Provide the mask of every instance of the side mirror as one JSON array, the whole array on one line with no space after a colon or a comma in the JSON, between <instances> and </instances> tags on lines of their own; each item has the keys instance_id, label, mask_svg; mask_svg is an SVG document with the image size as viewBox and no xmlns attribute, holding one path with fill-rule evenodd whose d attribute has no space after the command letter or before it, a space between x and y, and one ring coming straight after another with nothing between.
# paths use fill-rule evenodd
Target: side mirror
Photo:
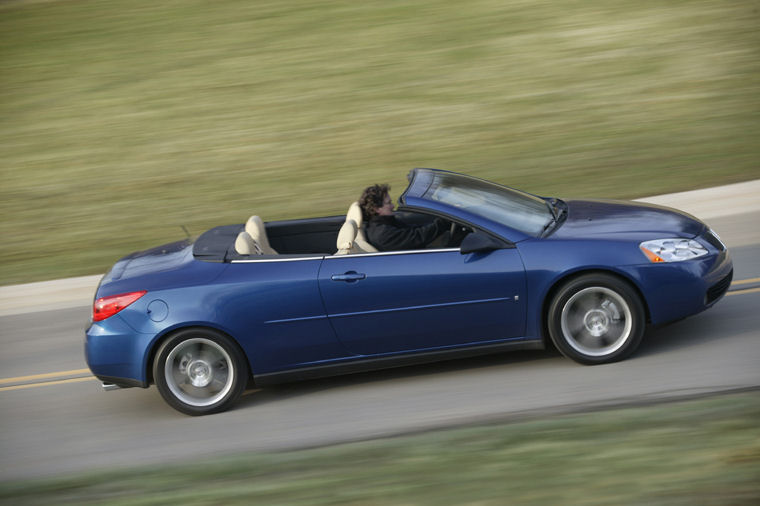
<instances>
[{"instance_id":1,"label":"side mirror","mask_svg":"<svg viewBox=\"0 0 760 506\"><path fill-rule=\"evenodd\" d=\"M505 242L497 239L485 233L479 231L475 231L467 235L462 241L460 247L460 253L463 254L476 253L474 252L482 253L505 248L509 247Z\"/></svg>"}]
</instances>

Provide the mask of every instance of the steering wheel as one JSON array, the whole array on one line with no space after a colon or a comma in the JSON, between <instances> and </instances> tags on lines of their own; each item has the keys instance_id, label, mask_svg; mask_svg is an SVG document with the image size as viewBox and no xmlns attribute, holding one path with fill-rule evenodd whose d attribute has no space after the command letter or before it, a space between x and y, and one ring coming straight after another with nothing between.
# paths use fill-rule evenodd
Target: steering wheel
<instances>
[{"instance_id":1,"label":"steering wheel","mask_svg":"<svg viewBox=\"0 0 760 506\"><path fill-rule=\"evenodd\" d=\"M448 245L451 247L458 247L461 242L464 238L471 230L464 226L452 221L450 226L449 235Z\"/></svg>"}]
</instances>

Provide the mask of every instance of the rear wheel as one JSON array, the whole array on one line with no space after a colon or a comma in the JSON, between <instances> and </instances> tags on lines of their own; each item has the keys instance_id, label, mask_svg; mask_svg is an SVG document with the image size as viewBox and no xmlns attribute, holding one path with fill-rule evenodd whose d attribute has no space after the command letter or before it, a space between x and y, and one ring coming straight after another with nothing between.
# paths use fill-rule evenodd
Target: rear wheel
<instances>
[{"instance_id":1,"label":"rear wheel","mask_svg":"<svg viewBox=\"0 0 760 506\"><path fill-rule=\"evenodd\" d=\"M632 353L640 344L645 328L645 313L642 302L634 289L626 282L613 276L599 273L583 275L564 284L558 291L551 303L548 313L548 326L551 339L562 354L580 363L589 364L607 363L623 359Z\"/></svg>"},{"instance_id":2,"label":"rear wheel","mask_svg":"<svg viewBox=\"0 0 760 506\"><path fill-rule=\"evenodd\" d=\"M153 374L156 386L167 403L179 411L191 415L201 415L219 412L228 409L240 396L244 390L249 376L247 361L235 343L225 335L210 329L187 329L174 334L163 343L156 354L153 366Z\"/></svg>"}]
</instances>

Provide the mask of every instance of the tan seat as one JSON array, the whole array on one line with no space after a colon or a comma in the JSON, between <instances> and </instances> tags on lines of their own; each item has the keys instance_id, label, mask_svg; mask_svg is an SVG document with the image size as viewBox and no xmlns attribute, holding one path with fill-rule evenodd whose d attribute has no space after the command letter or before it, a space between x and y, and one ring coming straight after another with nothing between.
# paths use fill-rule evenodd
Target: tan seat
<instances>
[{"instance_id":1,"label":"tan seat","mask_svg":"<svg viewBox=\"0 0 760 506\"><path fill-rule=\"evenodd\" d=\"M270 245L266 232L265 226L262 219L258 215L253 215L248 220L245 226L245 231L250 235L252 239L258 243L263 253L268 255L277 253Z\"/></svg>"},{"instance_id":2,"label":"tan seat","mask_svg":"<svg viewBox=\"0 0 760 506\"><path fill-rule=\"evenodd\" d=\"M354 220L350 219L347 219L339 231L337 241L337 250L336 255L341 255L364 252L355 245L355 240L358 228Z\"/></svg>"},{"instance_id":3,"label":"tan seat","mask_svg":"<svg viewBox=\"0 0 760 506\"><path fill-rule=\"evenodd\" d=\"M357 247L364 252L377 252L378 250L368 242L362 228L363 216L360 206L358 202L353 202L349 208L346 216L346 220L352 220L356 223L357 231L356 236L353 242L355 247Z\"/></svg>"},{"instance_id":4,"label":"tan seat","mask_svg":"<svg viewBox=\"0 0 760 506\"><path fill-rule=\"evenodd\" d=\"M238 234L235 243L235 249L239 255L262 255L263 251L257 241L252 238L251 235L244 231L243 231Z\"/></svg>"}]
</instances>

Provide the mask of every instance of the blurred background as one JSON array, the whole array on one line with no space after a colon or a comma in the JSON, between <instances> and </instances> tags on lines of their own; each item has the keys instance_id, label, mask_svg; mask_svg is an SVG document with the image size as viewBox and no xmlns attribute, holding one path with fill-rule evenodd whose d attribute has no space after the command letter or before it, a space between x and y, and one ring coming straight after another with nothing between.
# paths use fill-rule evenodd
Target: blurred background
<instances>
[{"instance_id":1,"label":"blurred background","mask_svg":"<svg viewBox=\"0 0 760 506\"><path fill-rule=\"evenodd\" d=\"M465 3L446 0L366 1L328 0L128 1L0 1L0 144L1 160L0 285L103 272L117 259L131 251L184 238L183 225L195 236L214 225L244 222L251 213L270 220L342 214L366 185L389 182L395 198L404 189L408 170L420 166L460 171L542 195L631 198L760 178L760 6L756 1L476 0Z\"/></svg>"},{"instance_id":2,"label":"blurred background","mask_svg":"<svg viewBox=\"0 0 760 506\"><path fill-rule=\"evenodd\" d=\"M455 170L545 196L633 198L760 179L760 3L755 0L253 0L0 0L0 285L102 273L129 252L185 238L184 225L194 237L213 226L244 222L252 213L271 220L343 214L367 185L386 182L398 198L413 166ZM201 420L180 418L157 397L138 390L96 395L97 383L82 381L81 329L88 307L17 315L4 319L4 373L0 385L35 377L69 377L59 389L8 385L0 423L5 472L33 467L51 456L67 465L132 458L148 445L144 458L170 458L189 448L194 458L124 470L92 469L93 475L68 481L0 483L0 504L467 504L608 504L757 504L760 496L760 405L756 389L734 395L559 417L539 415L522 423L519 409L507 426L490 424L292 452L230 456L222 445L215 461L207 451L219 440L235 443L241 433L265 440L253 427L297 427L306 434L316 423L339 432L348 411L380 434L389 434L390 420L418 420L426 406L444 406L431 412L436 424L453 424L449 408L468 396L487 407L489 381L532 407L537 399L573 405L575 393L600 384L599 369L580 369L552 353L473 359L469 362L275 388L243 399L244 408ZM682 365L698 372L747 362L752 373L753 301L748 294L674 332L662 330L641 360L615 365L629 377L655 384L656 400ZM376 406L385 411L374 426L368 422ZM485 409L466 414L483 423ZM541 377L546 390L532 389Z\"/></svg>"}]
</instances>

